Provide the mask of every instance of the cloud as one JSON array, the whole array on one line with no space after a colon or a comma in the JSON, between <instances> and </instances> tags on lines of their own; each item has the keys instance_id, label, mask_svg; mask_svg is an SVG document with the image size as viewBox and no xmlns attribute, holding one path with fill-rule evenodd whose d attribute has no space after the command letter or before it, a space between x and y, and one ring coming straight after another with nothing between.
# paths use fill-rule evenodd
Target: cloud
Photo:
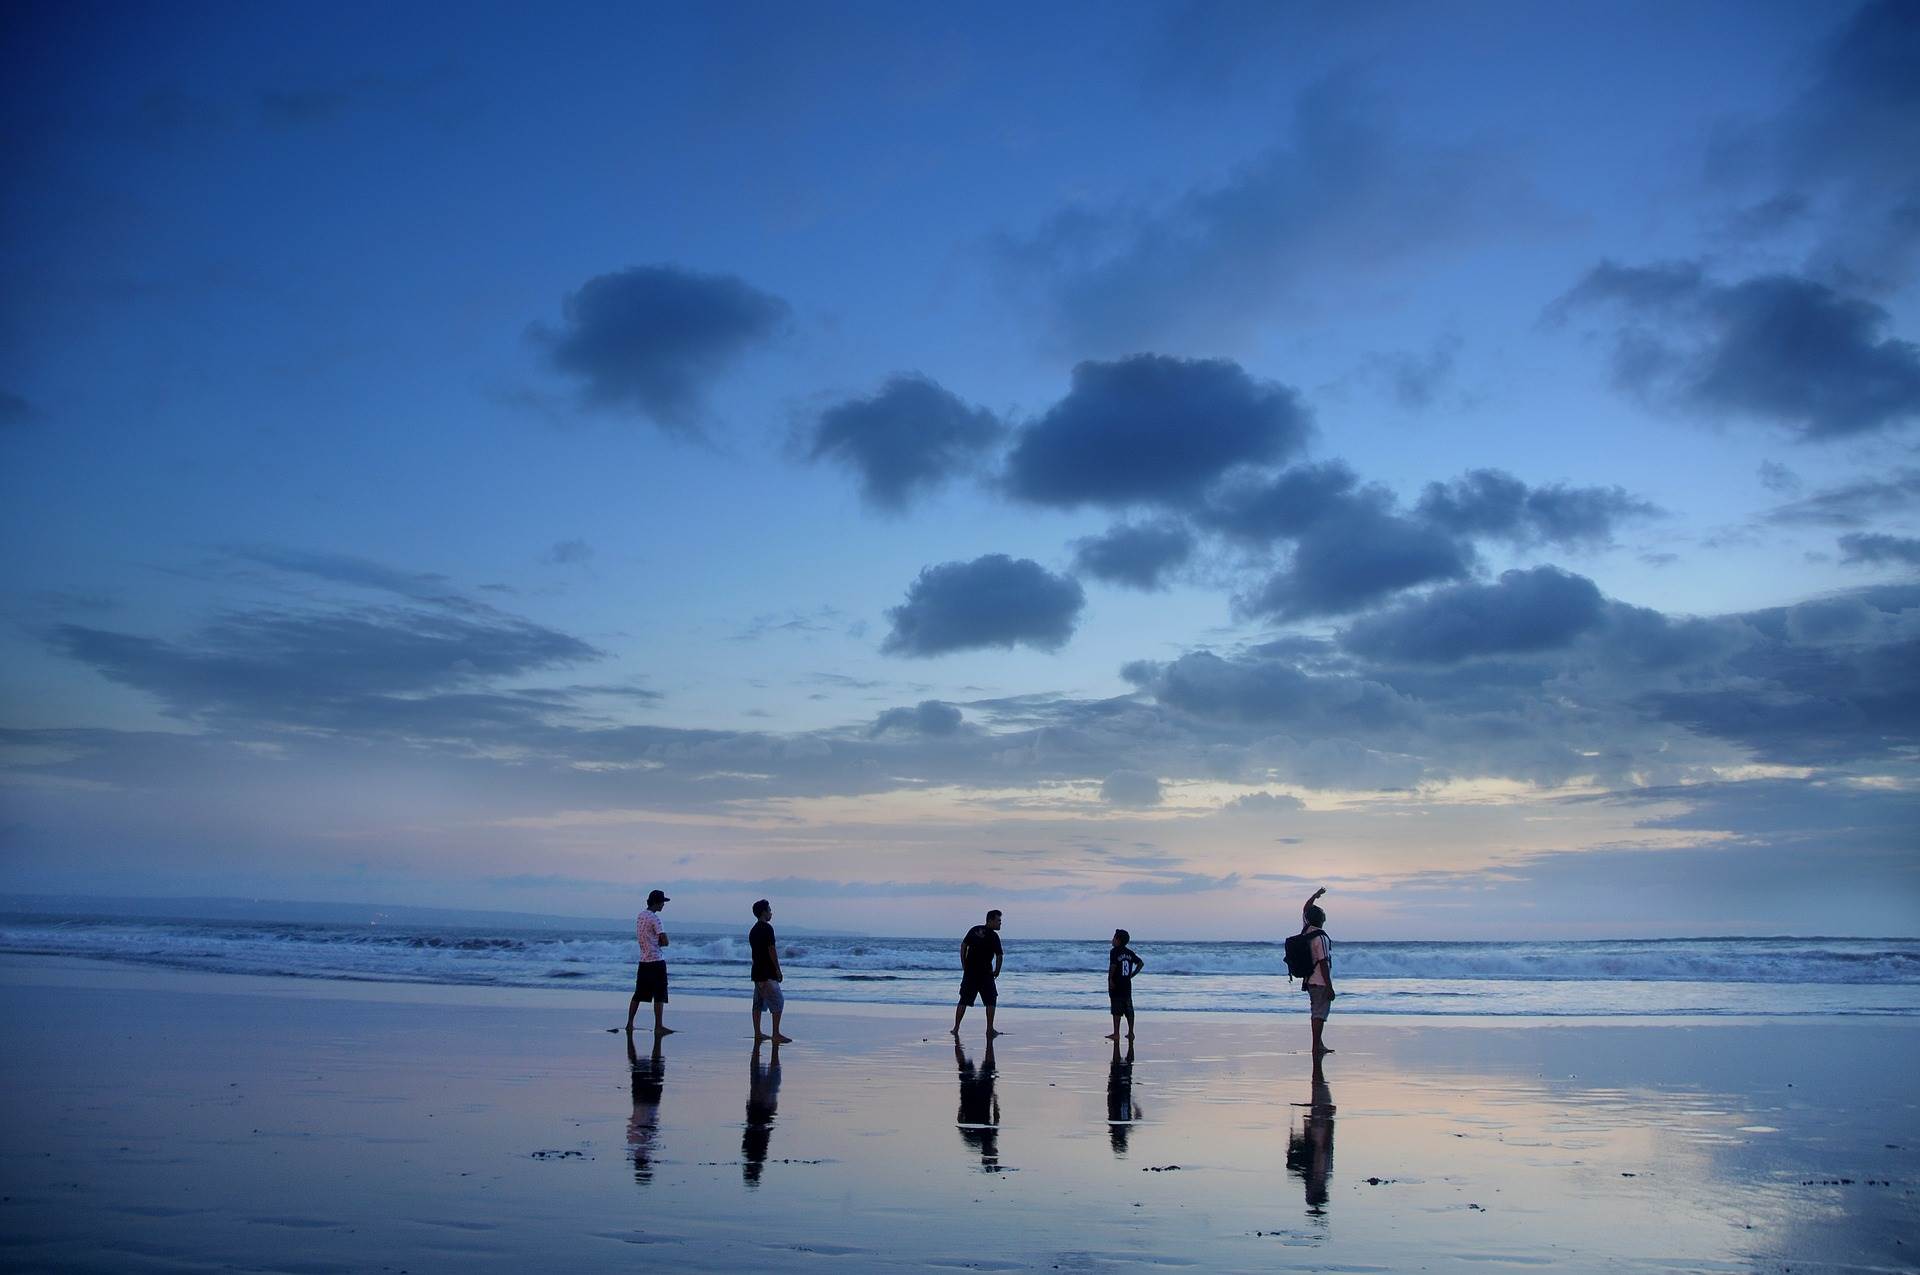
<instances>
[{"instance_id":1,"label":"cloud","mask_svg":"<svg viewBox=\"0 0 1920 1275\"><path fill-rule=\"evenodd\" d=\"M1807 278L1784 274L1759 275L1731 285L1711 282L1695 262L1636 267L1602 262L1553 307L1553 315L1597 307L1617 308L1628 320L1615 336L1614 371L1617 384L1638 394L1709 414L1748 418L1788 426L1804 441L1824 441L1895 428L1920 418L1920 346L1885 334L1892 317L1881 307Z\"/></svg>"},{"instance_id":2,"label":"cloud","mask_svg":"<svg viewBox=\"0 0 1920 1275\"><path fill-rule=\"evenodd\" d=\"M707 385L750 348L770 341L790 315L787 303L734 277L664 265L632 268L596 276L563 300L563 321L557 330L537 321L528 330L529 339L545 353L553 369L579 381L583 403L590 407L634 410L672 431L696 431Z\"/></svg>"},{"instance_id":3,"label":"cloud","mask_svg":"<svg viewBox=\"0 0 1920 1275\"><path fill-rule=\"evenodd\" d=\"M1079 540L1075 546L1075 570L1108 583L1150 591L1164 586L1168 574L1188 561L1196 547L1192 533L1175 522L1115 525L1102 535Z\"/></svg>"},{"instance_id":4,"label":"cloud","mask_svg":"<svg viewBox=\"0 0 1920 1275\"><path fill-rule=\"evenodd\" d=\"M446 576L436 573L406 571L358 556L273 547L235 547L228 550L232 557L292 574L305 575L335 583L395 594L412 599L461 606L474 605L458 597Z\"/></svg>"},{"instance_id":5,"label":"cloud","mask_svg":"<svg viewBox=\"0 0 1920 1275\"><path fill-rule=\"evenodd\" d=\"M1842 562L1848 564L1870 563L1875 564L1893 563L1913 567L1920 567L1920 538L1878 534L1852 533L1840 536L1838 544L1843 553Z\"/></svg>"},{"instance_id":6,"label":"cloud","mask_svg":"<svg viewBox=\"0 0 1920 1275\"><path fill-rule=\"evenodd\" d=\"M1513 475L1494 469L1477 469L1447 484L1429 482L1415 510L1418 517L1455 534L1506 540L1519 545L1553 544L1568 548L1603 547L1612 542L1615 525L1625 519L1656 516L1661 510L1618 487L1573 487L1562 484L1531 488Z\"/></svg>"},{"instance_id":7,"label":"cloud","mask_svg":"<svg viewBox=\"0 0 1920 1275\"><path fill-rule=\"evenodd\" d=\"M1358 374L1362 379L1379 382L1386 386L1399 406L1410 411L1423 410L1432 406L1442 391L1452 380L1462 342L1458 336L1445 336L1435 341L1425 354L1403 351L1376 354L1366 359Z\"/></svg>"},{"instance_id":8,"label":"cloud","mask_svg":"<svg viewBox=\"0 0 1920 1275\"><path fill-rule=\"evenodd\" d=\"M1778 495L1796 495L1802 488L1802 481L1796 473L1788 467L1777 462L1765 461L1759 466L1758 476L1763 487Z\"/></svg>"},{"instance_id":9,"label":"cloud","mask_svg":"<svg viewBox=\"0 0 1920 1275\"><path fill-rule=\"evenodd\" d=\"M1191 872L1160 872L1150 877L1134 879L1120 883L1111 892L1118 895L1162 895L1204 893L1232 889L1238 886L1243 878L1237 873L1216 876Z\"/></svg>"},{"instance_id":10,"label":"cloud","mask_svg":"<svg viewBox=\"0 0 1920 1275\"><path fill-rule=\"evenodd\" d=\"M1484 150L1414 143L1393 133L1353 81L1332 78L1300 95L1284 140L1221 180L1195 187L1159 207L1077 205L1060 210L1030 235L1004 237L997 246L1003 273L1015 289L1037 288L1050 328L1074 352L1110 354L1170 344L1213 349L1241 338L1255 324L1300 310L1305 299L1330 281L1350 290L1358 279L1405 271L1408 263L1440 247L1513 230L1535 213L1517 166Z\"/></svg>"},{"instance_id":11,"label":"cloud","mask_svg":"<svg viewBox=\"0 0 1920 1275\"><path fill-rule=\"evenodd\" d=\"M586 563L593 555L593 547L582 539L575 538L556 542L542 556L542 561L550 565L580 565Z\"/></svg>"},{"instance_id":12,"label":"cloud","mask_svg":"<svg viewBox=\"0 0 1920 1275\"><path fill-rule=\"evenodd\" d=\"M1333 514L1366 505L1385 505L1391 501L1391 494L1377 488L1360 489L1358 476L1341 461L1298 466L1269 478L1247 479L1222 485L1194 515L1203 526L1255 543L1266 544L1280 538L1297 537Z\"/></svg>"},{"instance_id":13,"label":"cloud","mask_svg":"<svg viewBox=\"0 0 1920 1275\"><path fill-rule=\"evenodd\" d=\"M0 428L27 424L36 418L37 413L26 399L12 392L0 390Z\"/></svg>"},{"instance_id":14,"label":"cloud","mask_svg":"<svg viewBox=\"0 0 1920 1275\"><path fill-rule=\"evenodd\" d=\"M1210 652L1192 652L1166 663L1144 661L1124 666L1122 675L1168 707L1195 718L1228 723L1286 722L1292 729L1307 732L1330 729L1340 733L1408 720L1414 712L1413 704L1384 685L1356 677L1315 677L1286 660L1251 657L1228 660Z\"/></svg>"},{"instance_id":15,"label":"cloud","mask_svg":"<svg viewBox=\"0 0 1920 1275\"><path fill-rule=\"evenodd\" d=\"M1564 647L1601 625L1605 616L1602 596L1592 581L1549 565L1506 572L1494 584L1464 584L1442 589L1378 615L1362 619L1341 633L1342 647L1370 659L1416 663L1451 663L1479 656L1538 652Z\"/></svg>"},{"instance_id":16,"label":"cloud","mask_svg":"<svg viewBox=\"0 0 1920 1275\"><path fill-rule=\"evenodd\" d=\"M878 510L903 511L915 497L936 488L951 477L970 469L1001 439L1006 427L993 413L968 404L930 379L915 373L891 377L876 394L839 403L821 412L804 443L810 460L831 459L857 473L864 500Z\"/></svg>"},{"instance_id":17,"label":"cloud","mask_svg":"<svg viewBox=\"0 0 1920 1275\"><path fill-rule=\"evenodd\" d=\"M568 635L513 617L464 615L397 607L360 607L327 612L256 610L229 615L204 627L185 643L70 624L57 626L50 635L55 649L92 667L111 680L154 695L176 716L376 733L484 729L533 720L571 708L565 692L483 690L488 680L580 664L601 658L602 652Z\"/></svg>"},{"instance_id":18,"label":"cloud","mask_svg":"<svg viewBox=\"0 0 1920 1275\"><path fill-rule=\"evenodd\" d=\"M1197 503L1207 486L1236 467L1282 460L1303 448L1311 429L1310 414L1292 388L1252 378L1233 361L1139 354L1111 362L1083 362L1074 369L1070 392L1037 420L1020 430L1007 460L1005 486L1016 499L1055 507L1153 505L1184 507Z\"/></svg>"},{"instance_id":19,"label":"cloud","mask_svg":"<svg viewBox=\"0 0 1920 1275\"><path fill-rule=\"evenodd\" d=\"M887 611L893 626L881 649L887 653L910 656L931 656L959 650L1024 645L1047 651L1059 649L1071 637L1085 601L1082 587L1071 579L1050 573L1033 561L993 553L968 562L951 562L925 568L910 587L904 604Z\"/></svg>"},{"instance_id":20,"label":"cloud","mask_svg":"<svg viewBox=\"0 0 1920 1275\"><path fill-rule=\"evenodd\" d=\"M1471 548L1448 534L1393 513L1372 502L1354 502L1308 527L1296 542L1290 562L1253 592L1235 600L1246 614L1288 620L1347 614L1366 608L1395 593L1418 585L1466 577L1474 561Z\"/></svg>"},{"instance_id":21,"label":"cloud","mask_svg":"<svg viewBox=\"0 0 1920 1275\"><path fill-rule=\"evenodd\" d=\"M1863 526L1878 515L1900 514L1920 505L1920 469L1896 469L1884 477L1866 478L1822 490L1812 495L1775 508L1763 516L1763 522L1779 525L1806 525L1842 528Z\"/></svg>"},{"instance_id":22,"label":"cloud","mask_svg":"<svg viewBox=\"0 0 1920 1275\"><path fill-rule=\"evenodd\" d=\"M926 700L913 707L897 707L883 711L875 720L868 733L873 738L891 731L911 732L926 736L940 737L954 734L962 726L963 716L959 708L941 701Z\"/></svg>"},{"instance_id":23,"label":"cloud","mask_svg":"<svg viewBox=\"0 0 1920 1275\"><path fill-rule=\"evenodd\" d=\"M1160 780L1152 774L1140 770L1120 769L1107 775L1101 786L1101 799L1111 805L1129 808L1147 808L1159 805L1162 800L1162 788Z\"/></svg>"}]
</instances>

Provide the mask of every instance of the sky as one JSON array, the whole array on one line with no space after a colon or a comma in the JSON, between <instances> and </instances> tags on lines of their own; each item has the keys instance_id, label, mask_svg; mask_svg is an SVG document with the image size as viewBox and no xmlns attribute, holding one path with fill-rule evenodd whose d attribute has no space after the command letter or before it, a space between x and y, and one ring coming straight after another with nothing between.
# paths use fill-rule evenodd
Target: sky
<instances>
[{"instance_id":1,"label":"sky","mask_svg":"<svg viewBox=\"0 0 1920 1275\"><path fill-rule=\"evenodd\" d=\"M0 193L0 891L355 900L609 917L662 886L689 915L730 917L767 894L791 923L916 935L954 932L999 906L1011 935L1260 938L1294 927L1301 899L1322 884L1334 933L1385 939L1920 932L1920 5L1885 3L1261 4L564 6L13 5L0 32L9 176Z\"/></svg>"}]
</instances>

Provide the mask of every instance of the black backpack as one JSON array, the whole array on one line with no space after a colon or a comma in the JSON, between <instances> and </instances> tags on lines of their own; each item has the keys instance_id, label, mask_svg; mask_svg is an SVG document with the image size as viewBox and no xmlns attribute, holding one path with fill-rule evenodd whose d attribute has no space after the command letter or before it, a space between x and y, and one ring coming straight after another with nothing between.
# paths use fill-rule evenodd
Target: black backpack
<instances>
[{"instance_id":1,"label":"black backpack","mask_svg":"<svg viewBox=\"0 0 1920 1275\"><path fill-rule=\"evenodd\" d=\"M1304 980L1312 973L1316 963L1312 953L1312 938L1325 932L1317 927L1287 937L1284 943L1284 959L1289 977Z\"/></svg>"}]
</instances>

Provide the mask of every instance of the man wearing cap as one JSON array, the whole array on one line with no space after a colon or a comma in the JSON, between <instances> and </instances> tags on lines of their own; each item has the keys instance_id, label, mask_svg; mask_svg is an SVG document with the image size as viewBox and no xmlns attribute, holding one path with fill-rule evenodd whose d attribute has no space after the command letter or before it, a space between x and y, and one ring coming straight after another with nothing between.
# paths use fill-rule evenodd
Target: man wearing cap
<instances>
[{"instance_id":1,"label":"man wearing cap","mask_svg":"<svg viewBox=\"0 0 1920 1275\"><path fill-rule=\"evenodd\" d=\"M644 1001L653 1002L656 1037L673 1032L662 1022L664 1007L669 998L666 963L662 951L669 943L668 936L661 927L659 913L670 898L658 888L649 893L646 909L637 916L636 931L639 953L634 992L629 1007L626 1031L631 1033L639 1005Z\"/></svg>"}]
</instances>

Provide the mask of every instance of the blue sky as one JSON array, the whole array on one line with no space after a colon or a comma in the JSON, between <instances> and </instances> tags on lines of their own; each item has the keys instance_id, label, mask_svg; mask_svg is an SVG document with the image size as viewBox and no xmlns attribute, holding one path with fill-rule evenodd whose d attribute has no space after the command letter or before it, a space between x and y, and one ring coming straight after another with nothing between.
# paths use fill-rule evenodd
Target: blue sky
<instances>
[{"instance_id":1,"label":"blue sky","mask_svg":"<svg viewBox=\"0 0 1920 1275\"><path fill-rule=\"evenodd\" d=\"M0 659L0 889L363 899L609 915L660 883L707 916L775 891L793 922L940 933L996 902L1027 932L1260 935L1323 881L1349 934L1915 933L1920 719L1920 24L1911 5L1560 6L785 6L430 9L39 5L16 10L2 88L14 179L0 195L0 524L9 547Z\"/></svg>"}]
</instances>

